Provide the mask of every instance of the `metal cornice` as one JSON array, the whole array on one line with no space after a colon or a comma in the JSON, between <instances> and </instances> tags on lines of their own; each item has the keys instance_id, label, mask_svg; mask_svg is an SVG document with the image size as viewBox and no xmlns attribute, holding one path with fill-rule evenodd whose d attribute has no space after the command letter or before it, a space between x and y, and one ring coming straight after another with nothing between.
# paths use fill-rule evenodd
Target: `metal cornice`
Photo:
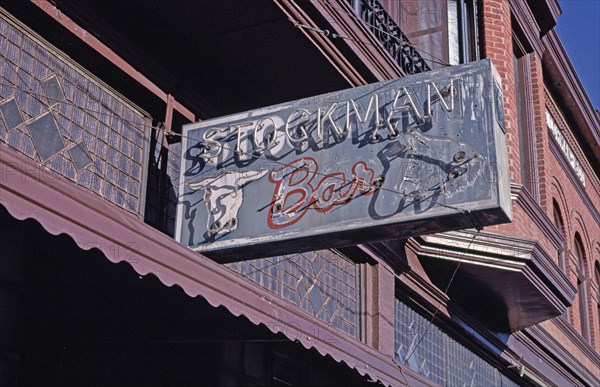
<instances>
[{"instance_id":1,"label":"metal cornice","mask_svg":"<svg viewBox=\"0 0 600 387\"><path fill-rule=\"evenodd\" d=\"M513 32L516 26L521 32L522 31L526 40L525 44L532 47L534 52L541 58L544 50L541 40L541 31L533 13L524 0L511 0L509 3L512 14L518 25L513 27Z\"/></svg>"},{"instance_id":2,"label":"metal cornice","mask_svg":"<svg viewBox=\"0 0 600 387\"><path fill-rule=\"evenodd\" d=\"M536 23L539 25L541 36L545 35L549 31L555 26L558 18L562 12L557 0L527 0L527 2L532 11L535 16Z\"/></svg>"},{"instance_id":3,"label":"metal cornice","mask_svg":"<svg viewBox=\"0 0 600 387\"><path fill-rule=\"evenodd\" d=\"M544 386L560 386L564 385L573 386L577 385L578 380L551 355L552 352L548 351L536 340L532 339L531 335L526 334L524 330L511 335L507 342L508 347L521 356L521 363L524 367L524 374L530 377L536 381L537 385Z\"/></svg>"},{"instance_id":4,"label":"metal cornice","mask_svg":"<svg viewBox=\"0 0 600 387\"><path fill-rule=\"evenodd\" d=\"M572 342L576 344L579 349L598 367L598 373L597 377L600 377L600 355L589 342L584 339L579 332L577 332L573 326L568 323L566 319L555 319L554 323ZM547 337L555 341L555 337L544 331ZM534 329L525 330L529 333L541 328L537 327ZM573 359L576 363L580 362L575 358L574 358ZM562 345L559 343L555 343L555 345Z\"/></svg>"},{"instance_id":5,"label":"metal cornice","mask_svg":"<svg viewBox=\"0 0 600 387\"><path fill-rule=\"evenodd\" d=\"M543 321L563 313L572 302L576 294L576 290L565 275L559 270L550 257L537 242L519 238L488 233L476 233L469 231L454 231L415 238L418 247L416 249L418 256L461 262L469 265L470 269L463 268L473 275L480 270L483 277L490 275L489 269L498 270L498 273L514 272L515 285L524 287L533 286L538 293L538 297L543 297L550 308L538 321ZM531 320L531 311L525 308L522 312ZM503 296L510 297L510 292ZM514 313L522 313L515 309ZM518 326L510 326L516 330ZM473 235L478 235L474 240ZM519 326L520 330L525 326Z\"/></svg>"}]
</instances>

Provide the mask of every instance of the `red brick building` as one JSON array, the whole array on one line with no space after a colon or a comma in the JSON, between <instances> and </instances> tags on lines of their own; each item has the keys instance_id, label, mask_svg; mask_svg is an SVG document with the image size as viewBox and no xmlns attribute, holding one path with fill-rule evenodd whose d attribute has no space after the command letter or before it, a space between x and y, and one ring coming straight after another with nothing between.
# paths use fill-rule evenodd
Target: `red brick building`
<instances>
[{"instance_id":1,"label":"red brick building","mask_svg":"<svg viewBox=\"0 0 600 387\"><path fill-rule=\"evenodd\" d=\"M561 12L557 0L303 0L142 2L138 1L8 0L0 7L0 243L0 380L2 385L369 385L372 381L388 385L599 385L600 376L600 115L590 102L554 29ZM435 234L307 252L290 251L275 257L244 256L232 263L218 263L174 241L183 124L489 58L501 77L513 218L511 223Z\"/></svg>"}]
</instances>

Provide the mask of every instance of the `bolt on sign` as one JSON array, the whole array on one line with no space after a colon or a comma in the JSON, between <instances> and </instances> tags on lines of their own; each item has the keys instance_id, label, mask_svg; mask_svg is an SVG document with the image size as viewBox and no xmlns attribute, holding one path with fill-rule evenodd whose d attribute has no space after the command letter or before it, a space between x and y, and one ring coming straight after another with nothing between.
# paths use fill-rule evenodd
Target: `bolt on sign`
<instances>
[{"instance_id":1,"label":"bolt on sign","mask_svg":"<svg viewBox=\"0 0 600 387\"><path fill-rule=\"evenodd\" d=\"M510 196L502 98L499 78L489 59L467 64L303 99L184 126L176 237L183 244L222 261L230 261L330 247L335 247L508 222L511 218Z\"/></svg>"}]
</instances>

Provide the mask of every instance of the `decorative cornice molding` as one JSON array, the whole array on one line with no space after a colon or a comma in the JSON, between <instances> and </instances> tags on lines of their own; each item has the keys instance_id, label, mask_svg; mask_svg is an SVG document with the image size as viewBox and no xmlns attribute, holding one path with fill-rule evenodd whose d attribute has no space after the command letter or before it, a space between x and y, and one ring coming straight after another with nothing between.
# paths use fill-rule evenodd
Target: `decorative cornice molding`
<instances>
[{"instance_id":1,"label":"decorative cornice molding","mask_svg":"<svg viewBox=\"0 0 600 387\"><path fill-rule=\"evenodd\" d=\"M572 325L570 325L568 321L564 319L557 319L553 320L556 326L560 328L560 329L572 342L576 344L578 348L582 350L586 356L590 359L600 368L600 355L588 341L582 337ZM554 337L549 334L548 335L554 339Z\"/></svg>"},{"instance_id":2,"label":"decorative cornice molding","mask_svg":"<svg viewBox=\"0 0 600 387\"><path fill-rule=\"evenodd\" d=\"M545 344L535 339L524 330L512 335L508 341L508 346L521 356L526 370L535 373L541 381L538 385L553 385L558 386L567 385L572 386L581 385L581 380L577 376L575 371L565 366L563 361L555 354L554 347L550 348L544 346Z\"/></svg>"},{"instance_id":3,"label":"decorative cornice molding","mask_svg":"<svg viewBox=\"0 0 600 387\"><path fill-rule=\"evenodd\" d=\"M550 281L559 291L557 295L566 306L570 306L577 293L577 290L563 271L559 269L552 259L540 245L536 243L531 255L531 261L536 263L530 266L537 275L536 279L547 277Z\"/></svg>"},{"instance_id":4,"label":"decorative cornice molding","mask_svg":"<svg viewBox=\"0 0 600 387\"><path fill-rule=\"evenodd\" d=\"M514 287L506 288L508 292L503 294L501 286L490 284L491 288L505 299L509 311L517 314L512 317L520 316L518 324L528 324L540 322L564 313L576 295L576 290L565 275L554 262L549 254L536 242L515 237L482 232L477 234L473 231L467 230L430 235L414 238L415 250L419 256L458 261L470 264L469 273L481 272L485 283L490 277L489 268L496 269L503 273L514 272ZM543 297L545 301L546 312L540 309L535 313L519 307L510 308L510 297L520 285L524 289L535 288L538 293L529 302L534 302L535 297ZM513 326L511 321L510 329L514 331L525 326Z\"/></svg>"}]
</instances>

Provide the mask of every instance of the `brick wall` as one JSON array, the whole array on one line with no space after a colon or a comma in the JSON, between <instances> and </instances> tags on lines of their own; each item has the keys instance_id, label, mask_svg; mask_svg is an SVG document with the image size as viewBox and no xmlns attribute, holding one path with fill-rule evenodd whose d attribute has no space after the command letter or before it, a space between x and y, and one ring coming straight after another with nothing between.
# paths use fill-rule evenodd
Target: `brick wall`
<instances>
[{"instance_id":1,"label":"brick wall","mask_svg":"<svg viewBox=\"0 0 600 387\"><path fill-rule=\"evenodd\" d=\"M600 226L591 212L593 208L600 209L600 191L598 187L598 180L585 160L583 153L576 152L587 174L587 183L584 189L573 177L568 161L559 159L562 155L550 137L546 123L546 109L549 108L572 147L579 151L575 138L569 131L578 129L567 124L563 119L560 110L546 91L543 75L541 58L535 53L529 53L531 83L532 121L534 126L537 176L536 184L539 192L538 203L549 218L553 219L552 206L553 198L558 202L564 218L566 238L565 250L566 273L573 286L577 285L576 263L571 252L576 231L582 236L585 259L585 283L587 296L586 305L580 305L577 296L569 312L570 321L573 327L580 332L581 328L579 307L587 308L589 317L590 341L598 352L600 349L600 316L598 316L598 286L594 277L594 266L600 263ZM514 61L512 46L513 40L510 11L508 0L483 0L481 7L481 28L483 47L483 56L492 59L502 79L506 120L508 153L511 182L522 183L527 176L523 176L520 166L520 151L517 115ZM513 204L514 218L511 224L486 228L486 231L496 231L502 234L536 240L553 256L558 257L558 253L543 232L520 206ZM565 346L589 367L593 367L564 336ZM584 191L589 198L588 206L582 199L579 191ZM554 333L558 329L548 324L542 325Z\"/></svg>"}]
</instances>

